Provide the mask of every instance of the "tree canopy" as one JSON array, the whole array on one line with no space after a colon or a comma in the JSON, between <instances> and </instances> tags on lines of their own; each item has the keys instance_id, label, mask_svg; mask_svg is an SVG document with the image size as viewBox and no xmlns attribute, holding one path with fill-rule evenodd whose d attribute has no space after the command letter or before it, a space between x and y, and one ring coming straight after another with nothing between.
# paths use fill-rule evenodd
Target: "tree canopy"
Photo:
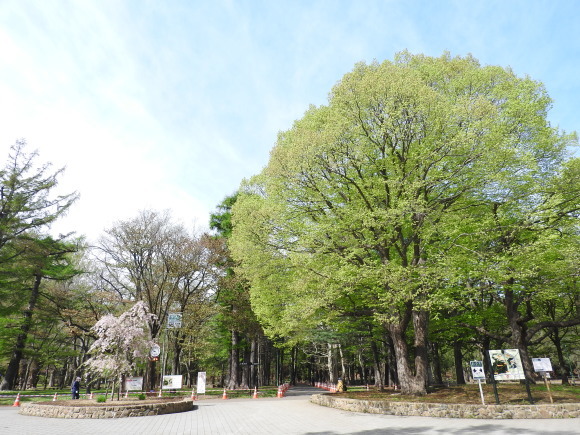
<instances>
[{"instance_id":1,"label":"tree canopy","mask_svg":"<svg viewBox=\"0 0 580 435\"><path fill-rule=\"evenodd\" d=\"M241 272L251 283L253 309L271 332L285 333L327 322L342 311L346 301L356 300L388 331L394 342L398 372L403 392L424 393L427 382L427 339L429 315L436 309L463 305L470 271L462 268L460 263L477 250L499 262L501 255L515 258L511 249L498 248L502 240L523 224L546 227L578 210L578 178L571 191L556 188L576 162L566 162L566 148L576 142L575 136L566 134L551 126L546 118L551 102L542 84L497 66L482 66L472 57L451 57L448 53L438 58L401 52L391 62L359 64L332 88L327 106L312 107L287 131L280 133L266 169L245 183L233 209L234 228L231 249ZM497 284L505 287L509 274L492 277ZM481 278L490 278L490 264ZM414 337L409 349L407 335ZM521 237L533 237L531 230Z\"/></svg>"}]
</instances>

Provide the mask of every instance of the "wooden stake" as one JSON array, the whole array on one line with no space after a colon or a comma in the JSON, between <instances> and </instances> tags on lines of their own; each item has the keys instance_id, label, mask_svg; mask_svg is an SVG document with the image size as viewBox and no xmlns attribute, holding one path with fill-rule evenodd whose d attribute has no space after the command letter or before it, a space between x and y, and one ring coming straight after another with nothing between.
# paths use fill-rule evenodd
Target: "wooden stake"
<instances>
[{"instance_id":1,"label":"wooden stake","mask_svg":"<svg viewBox=\"0 0 580 435\"><path fill-rule=\"evenodd\" d=\"M554 404L552 394L550 388L550 383L548 380L547 373L545 372L543 373L544 377L545 385L546 385L550 400L550 401L553 405L553 402Z\"/></svg>"}]
</instances>

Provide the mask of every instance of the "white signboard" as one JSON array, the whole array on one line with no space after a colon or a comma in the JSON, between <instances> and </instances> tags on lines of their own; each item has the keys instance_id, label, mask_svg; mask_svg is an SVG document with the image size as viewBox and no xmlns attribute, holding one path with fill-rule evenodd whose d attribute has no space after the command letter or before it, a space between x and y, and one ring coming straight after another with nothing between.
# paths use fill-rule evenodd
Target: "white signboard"
<instances>
[{"instance_id":1,"label":"white signboard","mask_svg":"<svg viewBox=\"0 0 580 435\"><path fill-rule=\"evenodd\" d=\"M182 326L182 313L169 313L168 315L167 328L170 329L177 328L181 328Z\"/></svg>"},{"instance_id":2,"label":"white signboard","mask_svg":"<svg viewBox=\"0 0 580 435\"><path fill-rule=\"evenodd\" d=\"M162 389L181 389L182 385L182 375L167 375L163 377L163 382Z\"/></svg>"},{"instance_id":3,"label":"white signboard","mask_svg":"<svg viewBox=\"0 0 580 435\"><path fill-rule=\"evenodd\" d=\"M489 353L492 366L492 370L495 380L516 380L525 379L525 375L518 349L506 349L502 350L489 350Z\"/></svg>"},{"instance_id":4,"label":"white signboard","mask_svg":"<svg viewBox=\"0 0 580 435\"><path fill-rule=\"evenodd\" d=\"M197 394L205 394L206 390L206 372L198 372L197 383Z\"/></svg>"},{"instance_id":5,"label":"white signboard","mask_svg":"<svg viewBox=\"0 0 580 435\"><path fill-rule=\"evenodd\" d=\"M470 361L471 370L472 370L473 379L476 380L483 380L485 379L485 375L483 367L483 362L481 361Z\"/></svg>"},{"instance_id":6,"label":"white signboard","mask_svg":"<svg viewBox=\"0 0 580 435\"><path fill-rule=\"evenodd\" d=\"M534 371L539 372L549 372L553 371L550 359L548 358L532 358L533 365L534 367Z\"/></svg>"},{"instance_id":7,"label":"white signboard","mask_svg":"<svg viewBox=\"0 0 580 435\"><path fill-rule=\"evenodd\" d=\"M127 377L125 380L125 387L127 391L141 391L143 387L143 377Z\"/></svg>"}]
</instances>

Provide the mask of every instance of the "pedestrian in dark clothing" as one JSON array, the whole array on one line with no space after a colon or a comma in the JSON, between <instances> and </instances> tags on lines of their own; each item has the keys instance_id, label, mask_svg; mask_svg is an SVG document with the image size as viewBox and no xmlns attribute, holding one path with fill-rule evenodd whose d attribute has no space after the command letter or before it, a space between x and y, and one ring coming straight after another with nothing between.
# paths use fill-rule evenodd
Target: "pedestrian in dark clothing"
<instances>
[{"instance_id":1,"label":"pedestrian in dark clothing","mask_svg":"<svg viewBox=\"0 0 580 435\"><path fill-rule=\"evenodd\" d=\"M79 377L77 377L71 386L72 399L80 399L80 382L81 378Z\"/></svg>"}]
</instances>

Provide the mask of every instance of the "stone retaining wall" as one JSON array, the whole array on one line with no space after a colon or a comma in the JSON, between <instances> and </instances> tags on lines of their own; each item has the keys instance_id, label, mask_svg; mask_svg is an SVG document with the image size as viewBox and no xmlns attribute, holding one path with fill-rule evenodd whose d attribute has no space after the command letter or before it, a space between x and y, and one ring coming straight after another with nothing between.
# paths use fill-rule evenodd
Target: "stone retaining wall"
<instances>
[{"instance_id":1,"label":"stone retaining wall","mask_svg":"<svg viewBox=\"0 0 580 435\"><path fill-rule=\"evenodd\" d=\"M115 418L141 416L159 415L189 411L194 409L193 400L183 400L163 403L152 403L148 404L144 402L140 403L121 405L114 404L102 406L69 406L53 405L49 402L23 403L19 412L20 414L44 417L61 418L91 418L95 419L100 418Z\"/></svg>"},{"instance_id":2,"label":"stone retaining wall","mask_svg":"<svg viewBox=\"0 0 580 435\"><path fill-rule=\"evenodd\" d=\"M311 402L320 405L341 409L347 411L395 415L460 418L489 419L535 419L558 418L580 418L580 404L575 403L536 405L498 405L446 404L405 402L395 402L351 399L334 397L329 394L319 394L311 396Z\"/></svg>"}]
</instances>

